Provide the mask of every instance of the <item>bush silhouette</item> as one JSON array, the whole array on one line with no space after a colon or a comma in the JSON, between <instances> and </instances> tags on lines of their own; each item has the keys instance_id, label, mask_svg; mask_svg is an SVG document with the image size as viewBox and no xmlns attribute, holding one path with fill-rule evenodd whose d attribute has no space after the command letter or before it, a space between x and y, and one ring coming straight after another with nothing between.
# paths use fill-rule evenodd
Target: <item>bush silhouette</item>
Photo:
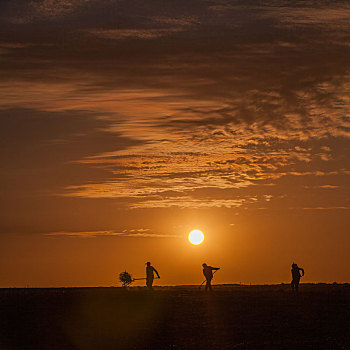
<instances>
[{"instance_id":1,"label":"bush silhouette","mask_svg":"<svg viewBox=\"0 0 350 350\"><path fill-rule=\"evenodd\" d=\"M131 275L126 271L119 273L119 281L122 283L123 287L126 287L132 284L133 280Z\"/></svg>"}]
</instances>

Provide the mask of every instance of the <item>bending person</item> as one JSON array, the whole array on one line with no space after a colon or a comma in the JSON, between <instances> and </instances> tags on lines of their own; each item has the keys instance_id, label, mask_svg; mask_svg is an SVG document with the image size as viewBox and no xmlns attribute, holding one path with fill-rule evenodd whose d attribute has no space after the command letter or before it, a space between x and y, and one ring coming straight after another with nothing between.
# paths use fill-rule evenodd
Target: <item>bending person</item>
<instances>
[{"instance_id":1,"label":"bending person","mask_svg":"<svg viewBox=\"0 0 350 350\"><path fill-rule=\"evenodd\" d=\"M221 268L217 268L215 267L209 266L205 263L202 264L203 268L203 273L205 277L206 281L205 289L207 292L208 288L211 292L212 291L211 280L212 282L213 275L213 271L219 270Z\"/></svg>"}]
</instances>

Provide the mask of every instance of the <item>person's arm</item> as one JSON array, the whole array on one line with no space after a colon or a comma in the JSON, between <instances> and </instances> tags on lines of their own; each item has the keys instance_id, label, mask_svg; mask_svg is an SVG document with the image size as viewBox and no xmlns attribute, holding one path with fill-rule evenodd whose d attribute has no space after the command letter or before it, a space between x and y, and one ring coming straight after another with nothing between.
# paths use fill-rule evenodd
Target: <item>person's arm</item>
<instances>
[{"instance_id":1,"label":"person's arm","mask_svg":"<svg viewBox=\"0 0 350 350\"><path fill-rule=\"evenodd\" d=\"M153 269L156 274L159 279L160 277L158 271L153 267Z\"/></svg>"},{"instance_id":2,"label":"person's arm","mask_svg":"<svg viewBox=\"0 0 350 350\"><path fill-rule=\"evenodd\" d=\"M213 270L219 270L221 268L212 267Z\"/></svg>"},{"instance_id":3,"label":"person's arm","mask_svg":"<svg viewBox=\"0 0 350 350\"><path fill-rule=\"evenodd\" d=\"M303 277L304 275L304 269L303 268L299 268L300 271L301 269L302 275Z\"/></svg>"}]
</instances>

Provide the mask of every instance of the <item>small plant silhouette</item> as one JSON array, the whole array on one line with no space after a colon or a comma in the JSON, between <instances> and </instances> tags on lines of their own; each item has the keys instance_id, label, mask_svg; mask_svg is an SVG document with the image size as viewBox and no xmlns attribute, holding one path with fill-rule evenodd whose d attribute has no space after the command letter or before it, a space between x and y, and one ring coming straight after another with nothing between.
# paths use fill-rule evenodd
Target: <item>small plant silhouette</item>
<instances>
[{"instance_id":1,"label":"small plant silhouette","mask_svg":"<svg viewBox=\"0 0 350 350\"><path fill-rule=\"evenodd\" d=\"M132 284L133 280L131 275L126 271L119 273L119 281L122 283L123 287L126 287Z\"/></svg>"}]
</instances>

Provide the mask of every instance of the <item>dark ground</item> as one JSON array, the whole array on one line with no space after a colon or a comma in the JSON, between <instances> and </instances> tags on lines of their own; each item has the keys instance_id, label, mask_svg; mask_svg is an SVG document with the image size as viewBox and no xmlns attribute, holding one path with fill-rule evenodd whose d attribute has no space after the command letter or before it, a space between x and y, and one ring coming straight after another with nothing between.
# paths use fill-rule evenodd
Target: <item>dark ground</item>
<instances>
[{"instance_id":1,"label":"dark ground","mask_svg":"<svg viewBox=\"0 0 350 350\"><path fill-rule=\"evenodd\" d=\"M277 286L217 286L211 295L195 287L165 287L149 292L142 288L133 288L126 290L119 288L75 288L53 289L0 289L0 350L21 349L25 350L56 349L204 349L350 349L350 285L302 285L298 298L292 295L287 284Z\"/></svg>"}]
</instances>

